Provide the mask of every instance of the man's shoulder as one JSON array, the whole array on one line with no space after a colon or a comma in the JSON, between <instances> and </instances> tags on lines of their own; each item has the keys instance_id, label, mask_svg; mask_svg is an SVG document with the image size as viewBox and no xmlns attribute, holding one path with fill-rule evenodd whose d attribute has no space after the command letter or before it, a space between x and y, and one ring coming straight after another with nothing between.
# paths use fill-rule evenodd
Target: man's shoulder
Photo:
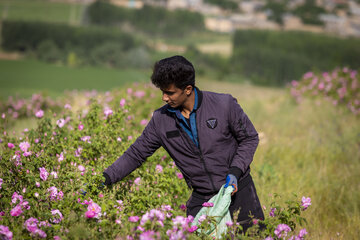
<instances>
[{"instance_id":1,"label":"man's shoulder","mask_svg":"<svg viewBox=\"0 0 360 240\"><path fill-rule=\"evenodd\" d=\"M153 117L159 118L157 117L159 117L168 115L169 111L168 113L168 110L167 110L169 106L167 105L169 104L166 104L161 107L157 109L153 112Z\"/></svg>"},{"instance_id":2,"label":"man's shoulder","mask_svg":"<svg viewBox=\"0 0 360 240\"><path fill-rule=\"evenodd\" d=\"M230 94L226 93L222 93L207 91L203 91L203 95L205 100L207 101L220 104L226 104L231 100L229 99L233 99L233 96Z\"/></svg>"}]
</instances>

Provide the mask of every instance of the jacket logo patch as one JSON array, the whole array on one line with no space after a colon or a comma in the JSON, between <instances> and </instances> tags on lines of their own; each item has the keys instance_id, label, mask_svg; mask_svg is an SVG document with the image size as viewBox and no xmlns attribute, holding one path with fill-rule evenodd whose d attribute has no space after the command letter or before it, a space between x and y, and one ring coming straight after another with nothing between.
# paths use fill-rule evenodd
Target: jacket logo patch
<instances>
[{"instance_id":1,"label":"jacket logo patch","mask_svg":"<svg viewBox=\"0 0 360 240\"><path fill-rule=\"evenodd\" d=\"M179 137L180 136L180 132L177 130L173 130L175 131L170 131L166 132L166 137L168 138Z\"/></svg>"},{"instance_id":2,"label":"jacket logo patch","mask_svg":"<svg viewBox=\"0 0 360 240\"><path fill-rule=\"evenodd\" d=\"M217 125L217 119L213 118L206 120L207 126L212 129L214 129Z\"/></svg>"}]
</instances>

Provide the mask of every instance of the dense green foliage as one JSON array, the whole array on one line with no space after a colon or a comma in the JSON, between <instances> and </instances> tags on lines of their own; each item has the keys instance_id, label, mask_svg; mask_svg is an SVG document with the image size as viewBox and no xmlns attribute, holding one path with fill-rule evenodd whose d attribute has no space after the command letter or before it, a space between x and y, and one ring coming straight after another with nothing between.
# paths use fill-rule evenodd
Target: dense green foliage
<instances>
[{"instance_id":1,"label":"dense green foliage","mask_svg":"<svg viewBox=\"0 0 360 240\"><path fill-rule=\"evenodd\" d=\"M11 21L4 21L2 29L2 46L5 50L12 51L21 51L27 53L34 53L40 59L49 62L62 62L71 66L90 64L95 65L103 65L111 67L132 67L145 68L150 66L150 57L147 48L143 46L141 47L139 41L135 39L132 35L113 29L107 29L96 27L73 27L68 25L60 24L37 22Z\"/></svg>"},{"instance_id":2,"label":"dense green foliage","mask_svg":"<svg viewBox=\"0 0 360 240\"><path fill-rule=\"evenodd\" d=\"M235 33L233 42L234 46L234 50L231 62L236 68L234 71L241 73L251 78L257 83L271 85L282 85L294 79L298 79L302 74L310 69L317 69L321 71L326 71L334 68L338 66L348 66L354 69L359 68L360 58L360 40L356 39L341 39L324 35L299 32L277 32L249 30L239 30Z\"/></svg>"},{"instance_id":3,"label":"dense green foliage","mask_svg":"<svg viewBox=\"0 0 360 240\"><path fill-rule=\"evenodd\" d=\"M326 10L323 8L316 5L314 0L306 0L306 2L302 5L298 6L297 8L292 11L295 15L299 16L304 24L310 24L319 25L323 25L323 22L319 19L319 15L322 14L326 13Z\"/></svg>"},{"instance_id":4,"label":"dense green foliage","mask_svg":"<svg viewBox=\"0 0 360 240\"><path fill-rule=\"evenodd\" d=\"M287 11L286 7L286 3L283 1L267 1L265 5L264 5L262 9L265 11L270 11L269 16L269 20L272 20L280 24L283 24L283 16L286 12Z\"/></svg>"},{"instance_id":5,"label":"dense green foliage","mask_svg":"<svg viewBox=\"0 0 360 240\"><path fill-rule=\"evenodd\" d=\"M163 8L155 7L147 5L140 9L129 9L115 6L104 1L96 1L87 8L87 18L91 24L98 24L106 26L112 25L119 26L117 25L123 26L127 24L139 31L151 34L156 34L164 36L182 36L190 32L204 29L204 21L203 16L199 13L191 12L184 10L178 10L170 11Z\"/></svg>"},{"instance_id":6,"label":"dense green foliage","mask_svg":"<svg viewBox=\"0 0 360 240\"><path fill-rule=\"evenodd\" d=\"M97 46L103 43L110 42L117 42L124 49L129 49L135 47L137 44L135 40L131 35L118 31L111 31L99 28L86 28L74 27L62 24L57 24L40 22L10 21L4 21L2 28L2 45L5 50L14 51L18 51L35 50L39 44L46 40L51 41L62 50L74 47L81 49L84 51L95 48Z\"/></svg>"},{"instance_id":7,"label":"dense green foliage","mask_svg":"<svg viewBox=\"0 0 360 240\"><path fill-rule=\"evenodd\" d=\"M235 11L238 10L238 4L236 2L229 0L204 0L204 2L211 4L216 5L223 9Z\"/></svg>"}]
</instances>

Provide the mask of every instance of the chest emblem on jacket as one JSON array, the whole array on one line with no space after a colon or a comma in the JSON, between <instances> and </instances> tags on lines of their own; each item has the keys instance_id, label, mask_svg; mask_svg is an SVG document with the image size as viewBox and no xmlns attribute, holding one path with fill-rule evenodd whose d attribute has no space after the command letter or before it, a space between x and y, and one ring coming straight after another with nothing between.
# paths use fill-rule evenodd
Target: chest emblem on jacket
<instances>
[{"instance_id":1,"label":"chest emblem on jacket","mask_svg":"<svg viewBox=\"0 0 360 240\"><path fill-rule=\"evenodd\" d=\"M217 119L213 118L209 118L211 119L206 120L207 126L212 129L214 129L217 125Z\"/></svg>"}]
</instances>

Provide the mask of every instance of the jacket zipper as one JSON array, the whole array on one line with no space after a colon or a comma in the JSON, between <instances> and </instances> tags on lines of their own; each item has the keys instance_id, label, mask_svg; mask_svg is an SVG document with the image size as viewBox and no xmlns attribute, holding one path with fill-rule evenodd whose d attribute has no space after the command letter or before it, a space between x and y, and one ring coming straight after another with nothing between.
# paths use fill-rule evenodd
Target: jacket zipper
<instances>
[{"instance_id":1,"label":"jacket zipper","mask_svg":"<svg viewBox=\"0 0 360 240\"><path fill-rule=\"evenodd\" d=\"M200 157L200 161L202 164L204 168L205 172L210 180L211 186L214 192L216 192L217 191L214 184L213 180L210 173L207 168L205 162L200 146L200 142L199 135L198 133L198 141L199 147L192 141L188 135L181 126L179 122L179 121L175 115L175 121L178 126L178 127L183 135L185 135L185 137L190 144L191 145L197 149L198 149L199 153L198 156Z\"/></svg>"},{"instance_id":2,"label":"jacket zipper","mask_svg":"<svg viewBox=\"0 0 360 240\"><path fill-rule=\"evenodd\" d=\"M197 141L198 139L198 143L199 147L198 145L200 159L204 167L205 171L208 176L210 180L210 182L214 192L216 192L216 189L212 178L210 172L209 172L205 163L205 161L202 153L200 144L199 131L198 132L198 137ZM196 128L197 126L197 130L199 129L197 125Z\"/></svg>"}]
</instances>

